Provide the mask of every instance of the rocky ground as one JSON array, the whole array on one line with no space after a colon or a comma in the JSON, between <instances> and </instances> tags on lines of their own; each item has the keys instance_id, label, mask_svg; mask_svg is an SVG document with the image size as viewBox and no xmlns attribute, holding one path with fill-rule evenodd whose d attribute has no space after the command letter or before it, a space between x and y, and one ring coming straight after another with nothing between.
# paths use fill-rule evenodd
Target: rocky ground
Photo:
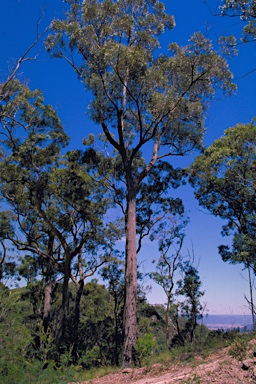
<instances>
[{"instance_id":1,"label":"rocky ground","mask_svg":"<svg viewBox=\"0 0 256 384\"><path fill-rule=\"evenodd\" d=\"M191 362L188 355L188 361L176 361L173 363L157 364L147 367L132 369L128 369L122 370L116 373L92 380L84 382L79 382L79 384L177 384L210 384L214 383L223 384L233 384L256 383L256 358L253 358L253 351L256 347L256 340L252 340L245 361L240 361L236 358L232 357L229 352L229 348L225 348L204 358L200 357L194 358Z\"/></svg>"}]
</instances>

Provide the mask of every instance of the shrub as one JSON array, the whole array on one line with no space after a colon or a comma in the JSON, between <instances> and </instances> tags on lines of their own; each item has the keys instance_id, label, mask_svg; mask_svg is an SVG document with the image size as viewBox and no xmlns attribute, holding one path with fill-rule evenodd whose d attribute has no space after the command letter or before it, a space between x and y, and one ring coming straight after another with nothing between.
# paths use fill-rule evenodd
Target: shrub
<instances>
[{"instance_id":1,"label":"shrub","mask_svg":"<svg viewBox=\"0 0 256 384\"><path fill-rule=\"evenodd\" d=\"M151 332L150 334L146 334L138 339L136 345L136 351L138 355L139 362L141 362L145 357L150 356L153 352L155 345L155 341L154 336Z\"/></svg>"},{"instance_id":2,"label":"shrub","mask_svg":"<svg viewBox=\"0 0 256 384\"><path fill-rule=\"evenodd\" d=\"M229 354L240 361L242 361L246 356L247 346L247 342L244 338L237 336L234 342L234 343L231 344Z\"/></svg>"}]
</instances>

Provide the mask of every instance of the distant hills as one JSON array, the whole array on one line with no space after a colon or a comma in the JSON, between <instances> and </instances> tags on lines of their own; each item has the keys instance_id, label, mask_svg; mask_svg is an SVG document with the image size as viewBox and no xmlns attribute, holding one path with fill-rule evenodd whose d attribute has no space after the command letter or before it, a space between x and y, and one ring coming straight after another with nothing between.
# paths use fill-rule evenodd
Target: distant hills
<instances>
[{"instance_id":1,"label":"distant hills","mask_svg":"<svg viewBox=\"0 0 256 384\"><path fill-rule=\"evenodd\" d=\"M253 328L252 323L252 319L251 315L216 315L209 314L205 316L204 317L202 321L205 326L211 330L215 330L219 329L228 330L240 328L241 331L246 331L244 330L251 331Z\"/></svg>"}]
</instances>

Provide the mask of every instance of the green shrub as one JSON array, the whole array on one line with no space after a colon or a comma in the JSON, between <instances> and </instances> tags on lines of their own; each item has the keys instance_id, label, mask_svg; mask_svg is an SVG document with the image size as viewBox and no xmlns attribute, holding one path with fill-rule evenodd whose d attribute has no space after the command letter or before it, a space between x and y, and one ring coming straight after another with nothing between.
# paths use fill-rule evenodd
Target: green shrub
<instances>
[{"instance_id":1,"label":"green shrub","mask_svg":"<svg viewBox=\"0 0 256 384\"><path fill-rule=\"evenodd\" d=\"M154 336L151 332L150 334L146 334L138 339L136 345L136 351L138 355L138 358L140 362L146 357L152 355L155 345L155 341Z\"/></svg>"},{"instance_id":2,"label":"green shrub","mask_svg":"<svg viewBox=\"0 0 256 384\"><path fill-rule=\"evenodd\" d=\"M97 366L99 366L101 362L100 355L100 347L98 346L94 346L93 348L83 354L79 361L79 362L83 367L87 369Z\"/></svg>"},{"instance_id":3,"label":"green shrub","mask_svg":"<svg viewBox=\"0 0 256 384\"><path fill-rule=\"evenodd\" d=\"M240 337L236 337L235 341L231 344L229 354L240 361L244 359L246 357L247 345L247 340L244 338Z\"/></svg>"}]
</instances>

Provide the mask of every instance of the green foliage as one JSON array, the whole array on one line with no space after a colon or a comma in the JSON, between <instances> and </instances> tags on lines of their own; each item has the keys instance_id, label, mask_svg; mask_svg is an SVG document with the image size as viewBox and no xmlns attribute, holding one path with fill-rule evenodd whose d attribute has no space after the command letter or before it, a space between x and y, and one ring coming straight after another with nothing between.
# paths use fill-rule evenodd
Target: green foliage
<instances>
[{"instance_id":1,"label":"green foliage","mask_svg":"<svg viewBox=\"0 0 256 384\"><path fill-rule=\"evenodd\" d=\"M106 374L109 370L108 365L114 365L115 361L111 357L115 351L115 340L114 303L113 296L104 286L98 285L96 280L86 284L81 301L81 321L79 329L79 345L77 351L80 357L75 363L73 354L72 333L72 326L69 333L65 333L65 337L61 352L56 350L54 343L54 328L50 328L45 333L41 319L38 323L38 316L33 318L33 308L31 296L26 294L30 288L9 290L1 286L0 317L0 336L1 340L0 353L0 365L1 379L4 384L12 382L19 384L24 384L28 382L47 384L51 382L57 384L91 379L97 376ZM214 348L220 348L231 344L237 357L239 352L253 335L238 334L236 330L231 332L202 330L199 326L195 331L199 334L195 339L195 345L188 344L183 347L174 347L166 353L164 312L161 307L149 305L144 301L139 301L139 321L140 336L136 346L136 350L141 364L151 364L155 362L168 363L168 361L190 361L196 355L201 354L205 356ZM61 303L54 301L52 310L54 317ZM71 308L74 303L75 295L75 290L70 287L71 299ZM54 327L54 320L51 325Z\"/></svg>"},{"instance_id":2,"label":"green foliage","mask_svg":"<svg viewBox=\"0 0 256 384\"><path fill-rule=\"evenodd\" d=\"M239 222L238 217L242 215L240 225L241 229L241 233L245 233L245 229L249 230L250 219L253 225L254 200L253 197L255 193L255 155L256 127L254 122L246 125L240 124L225 131L225 135L213 143L209 148L205 150L204 154L196 158L195 162L191 165L190 180L195 189L195 194L200 204L205 207L216 216L229 220L228 225L223 227L223 233L226 234L235 229Z\"/></svg>"},{"instance_id":3,"label":"green foliage","mask_svg":"<svg viewBox=\"0 0 256 384\"><path fill-rule=\"evenodd\" d=\"M84 151L70 151L63 157L60 152L67 143L67 139L60 122L52 107L45 105L41 92L31 90L16 81L12 80L4 85L9 97L0 97L1 107L0 119L2 123L1 130L2 134L0 164L3 171L0 177L0 195L13 212L10 216L8 211L0 214L0 239L3 250L6 251L3 240L11 241L18 250L27 252L20 255L19 275L26 279L28 283L35 282L41 275L45 288L38 291L38 296L42 295L44 301L39 308L43 307L44 327L47 328L51 319L51 297L57 277L63 276L64 280L58 330L55 334L55 343L60 345L64 333L69 310L69 288L68 284L71 274L77 285L83 286L86 276L91 275L110 257L115 242L120 236L120 226L113 223L104 223L103 218L111 204L106 187L100 182L96 167L101 161L101 156L91 146ZM77 295L75 325L79 324L79 291ZM4 254L1 264L11 273L11 269ZM79 274L79 281L74 278ZM73 328L74 334L78 331Z\"/></svg>"},{"instance_id":4,"label":"green foliage","mask_svg":"<svg viewBox=\"0 0 256 384\"><path fill-rule=\"evenodd\" d=\"M153 334L155 344L154 351L156 353L161 353L166 350L166 342L165 319L165 312L163 306L150 305L144 300L138 302L138 320L139 318L138 325L140 338L147 334Z\"/></svg>"},{"instance_id":5,"label":"green foliage","mask_svg":"<svg viewBox=\"0 0 256 384\"><path fill-rule=\"evenodd\" d=\"M102 365L100 349L100 347L96 345L89 350L88 350L84 353L83 354L80 359L79 362L84 368L88 369Z\"/></svg>"},{"instance_id":6,"label":"green foliage","mask_svg":"<svg viewBox=\"0 0 256 384\"><path fill-rule=\"evenodd\" d=\"M0 283L7 283L8 279L9 286L11 285L10 278L15 280L17 273L17 260L16 254L13 248L7 245L6 240L5 242L6 237L6 233L12 232L13 230L11 227L10 222L13 215L11 211L4 212L0 212Z\"/></svg>"},{"instance_id":7,"label":"green foliage","mask_svg":"<svg viewBox=\"0 0 256 384\"><path fill-rule=\"evenodd\" d=\"M176 221L178 222L177 216L181 216L184 212L184 207L181 199L168 197L166 195L170 187L175 189L186 182L185 181L186 171L179 168L175 169L168 163L163 161L160 163L155 165L149 174L145 182L141 182L138 191L136 202L137 207L136 224L136 228L138 239L138 244L137 253L141 250L143 238L149 235L150 241L162 239L178 236L178 227L182 228L182 217L174 230Z\"/></svg>"},{"instance_id":8,"label":"green foliage","mask_svg":"<svg viewBox=\"0 0 256 384\"><path fill-rule=\"evenodd\" d=\"M116 330L115 302L112 290L107 290L103 285L98 285L96 280L86 284L81 300L81 319L78 334L78 345L76 351L78 358L74 360L74 337L72 325L73 321L72 308L75 303L75 290L70 287L70 315L68 319L67 331L59 352L56 348L54 335L57 329L58 313L61 302L59 288L55 292L56 297L52 304L52 317L51 326L45 331L42 322L42 317L38 312L38 307L37 292L40 287L40 283L31 283L27 288L10 290L3 288L3 301L1 301L1 309L6 318L0 322L1 336L4 348L5 344L11 356L13 353L13 363L17 357L17 362L23 361L22 365L17 363L17 367L26 367L28 376L34 377L34 368L39 372L38 377L46 377L54 369L56 377L57 373L61 376L69 372L75 375L79 367L90 369L104 365L116 365L115 354L117 350L120 359L121 349L122 327L122 310L118 315L118 326ZM141 337L140 352L143 356L148 353L151 347L160 350L162 340L159 335L164 333L163 321L154 307L149 305L144 300L138 305L141 310L140 319L141 323L140 327ZM5 326L13 317L14 321L11 329L7 331ZM3 370L9 355L3 352ZM18 371L14 370L10 377L17 375L22 375L22 369ZM118 348L116 348L116 339L118 335ZM23 354L18 351L22 348Z\"/></svg>"},{"instance_id":9,"label":"green foliage","mask_svg":"<svg viewBox=\"0 0 256 384\"><path fill-rule=\"evenodd\" d=\"M161 231L158 235L158 247L160 255L156 267L156 271L149 274L150 278L164 289L167 297L171 298L175 282L174 278L182 260L181 254L180 254L183 242L185 236L184 232L184 228L187 221L181 217L179 220L174 217L170 217L168 221L167 218L165 222L165 227L161 228Z\"/></svg>"},{"instance_id":10,"label":"green foliage","mask_svg":"<svg viewBox=\"0 0 256 384\"><path fill-rule=\"evenodd\" d=\"M112 362L113 363L118 366L121 353L123 334L123 312L125 292L124 271L123 259L117 258L106 265L100 272L101 276L107 285L107 288L111 296L114 306L113 310L114 342L114 349L113 353Z\"/></svg>"},{"instance_id":11,"label":"green foliage","mask_svg":"<svg viewBox=\"0 0 256 384\"><path fill-rule=\"evenodd\" d=\"M149 273L150 278L156 283L162 287L165 293L167 300L165 315L166 348L169 348L171 336L174 331L170 329L171 317L170 319L171 311L171 307L174 294L174 289L176 282L176 275L182 264L182 258L181 251L185 235L184 232L184 228L188 221L181 216L180 216L179 220L174 217L166 217L164 225L162 225L160 233L158 235L158 248L160 255L154 272Z\"/></svg>"},{"instance_id":12,"label":"green foliage","mask_svg":"<svg viewBox=\"0 0 256 384\"><path fill-rule=\"evenodd\" d=\"M214 215L223 219L227 222L222 228L222 235L233 235L233 242L231 247L224 245L219 246L219 252L223 260L234 264L239 263L243 263L245 267L255 269L255 248L256 240L255 236L256 220L256 202L255 198L256 190L256 175L255 171L256 159L256 128L255 121L249 124L240 124L225 131L225 135L213 143L201 156L197 157L191 167L190 180L195 189L195 195L201 205L207 209Z\"/></svg>"},{"instance_id":13,"label":"green foliage","mask_svg":"<svg viewBox=\"0 0 256 384\"><path fill-rule=\"evenodd\" d=\"M141 160L141 147L154 138L158 141L157 151L164 145L171 147L172 154L188 152L192 147L201 145L203 113L206 99L212 95L216 84L226 90L232 90L231 75L224 60L213 51L210 42L202 35L198 33L191 38L191 43L183 49L176 44L170 44L170 57L162 55L156 58L155 49L159 44L157 36L175 25L173 18L165 13L164 5L156 0L152 8L147 1L102 2L98 1L83 3L68 0L70 10L65 20L55 20L52 24L52 34L48 36L45 45L54 57L65 58L64 50L69 52L73 59L72 63L78 75L95 96L91 103L90 112L92 119L102 126L105 137L120 154L123 160L131 157L136 174L136 169L146 170L146 165ZM81 55L82 66L76 62L75 50ZM113 133L109 130L113 127ZM143 177L149 172L143 173Z\"/></svg>"},{"instance_id":14,"label":"green foliage","mask_svg":"<svg viewBox=\"0 0 256 384\"><path fill-rule=\"evenodd\" d=\"M39 383L66 383L73 380L77 377L82 378L81 367L90 368L102 365L110 361L113 351L110 352L107 348L109 340L104 340L107 322L102 324L104 318L106 314L104 307L109 301L103 293L108 293L102 286L99 286L99 294L97 299L97 294L90 298L91 319L95 324L93 329L87 326L92 323L83 324L80 335L82 343L81 346L83 350L78 350L79 353L84 352L75 368L73 364L73 346L68 338L65 341L61 355L56 349L54 338L55 329L48 328L46 333L39 315L33 316L33 306L30 302L31 298L31 293L29 289L15 289L10 291L1 285L0 306L0 337L1 341L0 352L0 373L2 382L5 384L12 382L19 384L24 384L28 382ZM88 291L94 292L97 287L97 283L90 283L84 293L88 295ZM58 302L53 302L53 317L56 309L55 305L59 306ZM81 314L84 322L86 315L86 311ZM94 337L90 344L87 341ZM56 323L53 320L52 325ZM111 339L111 333L108 337Z\"/></svg>"},{"instance_id":15,"label":"green foliage","mask_svg":"<svg viewBox=\"0 0 256 384\"><path fill-rule=\"evenodd\" d=\"M7 382L15 381L15 377L19 376L20 367L23 367L26 362L26 353L32 339L29 330L22 323L22 317L19 313L17 305L18 298L15 293L2 286L0 288L0 337L1 341L0 346L0 375Z\"/></svg>"},{"instance_id":16,"label":"green foliage","mask_svg":"<svg viewBox=\"0 0 256 384\"><path fill-rule=\"evenodd\" d=\"M176 293L177 294L185 297L185 301L179 303L177 309L181 317L185 319L185 326L180 332L179 319L176 319L178 334L179 339L184 343L187 339L191 343L195 342L195 332L198 323L198 319L202 318L202 306L200 302L200 298L204 295L204 292L200 291L201 283L202 285L197 269L188 261L181 266L184 275L182 279L177 282L178 286Z\"/></svg>"},{"instance_id":17,"label":"green foliage","mask_svg":"<svg viewBox=\"0 0 256 384\"><path fill-rule=\"evenodd\" d=\"M19 384L25 384L29 382L45 384L50 382L58 384L67 382L73 375L72 371L67 372L56 370L55 362L49 360L47 356L49 352L50 342L47 336L40 332L41 336L41 340L45 347L39 351L33 351L33 336L30 330L23 321L24 317L24 300L21 305L19 290L9 290L1 286L0 291L0 369L1 383L8 384L11 382ZM45 370L46 365L49 367Z\"/></svg>"},{"instance_id":18,"label":"green foliage","mask_svg":"<svg viewBox=\"0 0 256 384\"><path fill-rule=\"evenodd\" d=\"M160 363L168 367L170 362L172 364L176 362L179 363L183 362L184 363L191 361L195 358L197 358L201 355L204 360L210 353L215 353L218 349L226 348L234 343L235 340L242 340L242 344L248 344L248 341L254 338L254 333L246 334L240 334L237 330L233 330L225 332L222 330L211 331L204 327L204 332L199 343L199 338L197 338L194 346L189 343L183 346L176 346L171 348L171 349L155 353L148 358L143 359L143 364L147 364L152 365L156 363ZM157 344L154 349L157 348Z\"/></svg>"},{"instance_id":19,"label":"green foliage","mask_svg":"<svg viewBox=\"0 0 256 384\"><path fill-rule=\"evenodd\" d=\"M146 357L152 355L154 350L155 344L154 336L151 332L150 334L146 334L141 337L138 338L136 345L136 350L140 362Z\"/></svg>"},{"instance_id":20,"label":"green foliage","mask_svg":"<svg viewBox=\"0 0 256 384\"><path fill-rule=\"evenodd\" d=\"M255 41L256 37L256 15L255 0L224 0L222 8L222 15L227 16L237 16L246 23L243 29L243 42L251 42Z\"/></svg>"},{"instance_id":21,"label":"green foliage","mask_svg":"<svg viewBox=\"0 0 256 384\"><path fill-rule=\"evenodd\" d=\"M233 343L231 344L229 352L232 357L234 357L240 361L241 361L246 358L247 344L246 340L244 338L240 337L236 337Z\"/></svg>"}]
</instances>

